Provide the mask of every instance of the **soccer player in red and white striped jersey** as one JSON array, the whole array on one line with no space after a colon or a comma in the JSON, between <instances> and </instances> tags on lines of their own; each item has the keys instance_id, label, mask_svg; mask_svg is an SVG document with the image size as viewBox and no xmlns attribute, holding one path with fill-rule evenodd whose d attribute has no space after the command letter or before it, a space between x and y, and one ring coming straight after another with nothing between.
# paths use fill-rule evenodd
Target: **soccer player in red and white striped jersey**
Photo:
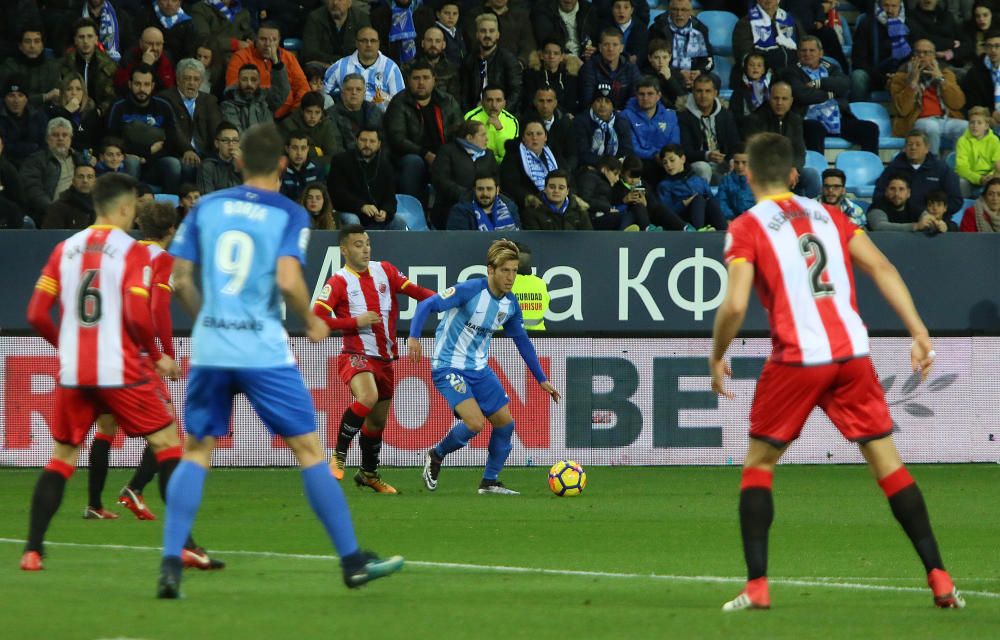
<instances>
[{"instance_id":1,"label":"soccer player in red and white striped jersey","mask_svg":"<svg viewBox=\"0 0 1000 640\"><path fill-rule=\"evenodd\" d=\"M393 362L398 356L395 328L399 313L396 295L402 293L419 301L432 296L434 292L412 283L390 262L371 262L371 242L365 230L361 225L349 225L340 230L340 248L346 265L329 278L314 306L314 313L325 321L331 329L343 331L343 346L338 362L341 378L350 388L355 400L344 412L331 465L334 476L339 480L343 478L347 452L354 435L360 431L361 467L354 479L359 486L367 486L380 493L396 493L396 489L382 480L378 468L382 436L394 388Z\"/></svg>"},{"instance_id":2,"label":"soccer player in red and white striped jersey","mask_svg":"<svg viewBox=\"0 0 1000 640\"><path fill-rule=\"evenodd\" d=\"M864 234L839 209L792 195L788 190L794 170L792 146L784 136L768 133L752 136L747 146L749 158L748 181L759 203L729 225L724 252L728 270L727 292L715 318L710 366L713 391L732 400L724 379L731 371L723 356L742 324L752 286L769 315L773 351L759 378L750 415L750 441L743 468L739 512L748 579L744 592L723 606L724 611L770 607L766 573L768 533L774 512L771 490L774 468L784 451L796 439L813 408L819 406L847 439L857 442L896 516L922 560L937 607L960 608L965 604L945 570L921 492L903 464L892 438L892 422L880 383L868 355L868 335L857 311L852 264L856 264L870 277L912 335L911 366L926 379L934 360L933 344L898 271Z\"/></svg>"}]
</instances>

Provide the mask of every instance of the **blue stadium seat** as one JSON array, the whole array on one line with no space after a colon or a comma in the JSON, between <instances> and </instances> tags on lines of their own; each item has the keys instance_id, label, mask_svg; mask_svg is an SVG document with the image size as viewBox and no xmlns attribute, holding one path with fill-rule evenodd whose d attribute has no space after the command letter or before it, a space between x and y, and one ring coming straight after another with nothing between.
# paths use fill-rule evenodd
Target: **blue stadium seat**
<instances>
[{"instance_id":1,"label":"blue stadium seat","mask_svg":"<svg viewBox=\"0 0 1000 640\"><path fill-rule=\"evenodd\" d=\"M878 155L865 151L844 151L837 157L835 166L845 172L846 180L846 190L862 198L871 198L874 192L875 183L884 170L883 164Z\"/></svg>"},{"instance_id":2,"label":"blue stadium seat","mask_svg":"<svg viewBox=\"0 0 1000 640\"><path fill-rule=\"evenodd\" d=\"M880 103L888 103L891 101L891 97L888 91L882 90L877 91L871 91L871 97L872 101Z\"/></svg>"},{"instance_id":3,"label":"blue stadium seat","mask_svg":"<svg viewBox=\"0 0 1000 640\"><path fill-rule=\"evenodd\" d=\"M174 208L178 207L180 203L179 196L173 194L163 193L157 193L153 195L155 200L161 202L165 202L172 205Z\"/></svg>"},{"instance_id":4,"label":"blue stadium seat","mask_svg":"<svg viewBox=\"0 0 1000 640\"><path fill-rule=\"evenodd\" d=\"M730 78L733 65L731 58L724 56L714 55L714 68L713 72L719 77L721 82L720 97L725 100L729 100L732 94L732 90L729 86Z\"/></svg>"},{"instance_id":5,"label":"blue stadium seat","mask_svg":"<svg viewBox=\"0 0 1000 640\"><path fill-rule=\"evenodd\" d=\"M664 9L651 8L650 11L649 24L651 27L653 23L658 17L666 12Z\"/></svg>"},{"instance_id":6,"label":"blue stadium seat","mask_svg":"<svg viewBox=\"0 0 1000 640\"><path fill-rule=\"evenodd\" d=\"M806 153L805 167L815 169L820 175L828 168L828 164L824 154L811 150L807 150Z\"/></svg>"},{"instance_id":7,"label":"blue stadium seat","mask_svg":"<svg viewBox=\"0 0 1000 640\"><path fill-rule=\"evenodd\" d=\"M409 230L414 231L424 231L428 230L425 216L423 208L419 200L413 196L402 194L396 194L397 206L396 216L401 218L406 224Z\"/></svg>"},{"instance_id":8,"label":"blue stadium seat","mask_svg":"<svg viewBox=\"0 0 1000 640\"><path fill-rule=\"evenodd\" d=\"M851 148L852 144L845 139L837 136L826 136L824 145L828 149L833 149L842 150Z\"/></svg>"},{"instance_id":9,"label":"blue stadium seat","mask_svg":"<svg viewBox=\"0 0 1000 640\"><path fill-rule=\"evenodd\" d=\"M879 149L903 149L905 142L903 138L891 136L892 130L890 116L884 105L873 102L855 102L850 104L851 110L858 119L870 121L876 123L879 129Z\"/></svg>"},{"instance_id":10,"label":"blue stadium seat","mask_svg":"<svg viewBox=\"0 0 1000 640\"><path fill-rule=\"evenodd\" d=\"M737 16L727 11L703 11L697 15L697 19L707 27L709 32L709 40L715 53L728 56L732 55L732 37L735 26L739 19Z\"/></svg>"}]
</instances>

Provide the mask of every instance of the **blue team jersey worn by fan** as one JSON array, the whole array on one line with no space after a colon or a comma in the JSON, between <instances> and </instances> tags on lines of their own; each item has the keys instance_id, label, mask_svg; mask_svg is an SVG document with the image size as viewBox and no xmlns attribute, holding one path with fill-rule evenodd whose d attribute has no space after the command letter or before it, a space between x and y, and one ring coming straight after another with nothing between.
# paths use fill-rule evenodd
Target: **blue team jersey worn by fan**
<instances>
[{"instance_id":1,"label":"blue team jersey worn by fan","mask_svg":"<svg viewBox=\"0 0 1000 640\"><path fill-rule=\"evenodd\" d=\"M439 306L447 310L436 330L434 351L432 357L432 369L452 368L464 370L481 370L487 367L489 349L493 333L502 327L508 337L525 336L520 306L515 296L510 292L499 298L495 297L488 288L486 277L460 283L438 294L442 301Z\"/></svg>"},{"instance_id":2,"label":"blue team jersey worn by fan","mask_svg":"<svg viewBox=\"0 0 1000 640\"><path fill-rule=\"evenodd\" d=\"M245 186L240 186L205 195L184 220L170 248L172 254L200 265L203 303L192 332L192 365L233 368L258 368L292 365L294 361L280 314L280 294L276 282L276 267L279 257L292 256L304 264L309 235L309 216L302 207L280 194Z\"/></svg>"}]
</instances>

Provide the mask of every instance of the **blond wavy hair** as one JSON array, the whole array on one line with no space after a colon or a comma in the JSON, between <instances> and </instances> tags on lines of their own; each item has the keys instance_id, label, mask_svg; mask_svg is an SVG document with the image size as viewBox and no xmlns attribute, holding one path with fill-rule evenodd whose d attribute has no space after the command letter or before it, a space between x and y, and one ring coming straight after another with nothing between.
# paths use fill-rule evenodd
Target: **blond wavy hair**
<instances>
[{"instance_id":1,"label":"blond wavy hair","mask_svg":"<svg viewBox=\"0 0 1000 640\"><path fill-rule=\"evenodd\" d=\"M505 263L509 261L519 261L520 252L517 246L513 241L506 239L500 239L493 242L490 246L487 253L487 266L498 268Z\"/></svg>"}]
</instances>

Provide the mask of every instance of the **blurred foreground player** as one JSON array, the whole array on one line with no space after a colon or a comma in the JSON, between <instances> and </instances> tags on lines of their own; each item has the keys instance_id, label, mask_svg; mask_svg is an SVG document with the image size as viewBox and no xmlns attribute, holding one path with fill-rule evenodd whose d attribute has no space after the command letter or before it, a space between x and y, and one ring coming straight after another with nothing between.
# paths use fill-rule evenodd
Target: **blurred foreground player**
<instances>
[{"instance_id":1,"label":"blurred foreground player","mask_svg":"<svg viewBox=\"0 0 1000 640\"><path fill-rule=\"evenodd\" d=\"M936 607L961 609L965 604L945 570L931 526L923 496L901 460L892 438L892 422L880 384L869 357L868 335L856 307L852 266L854 262L871 278L912 336L911 365L925 380L934 361L933 343L897 270L862 231L839 210L789 193L794 157L790 142L778 134L764 133L751 138L747 146L749 158L748 180L758 204L730 223L724 251L729 274L726 296L715 317L712 354L709 361L713 391L732 399L723 379L732 372L723 358L732 339L738 334L753 285L771 322L772 352L759 378L750 415L750 442L743 469L739 510L748 581L743 592L723 606L724 611L770 608L767 576L768 531L774 514L771 486L775 465L790 443L797 438L812 409L818 405L847 439L856 442L887 498L892 511L913 544L925 568Z\"/></svg>"},{"instance_id":2,"label":"blurred foreground player","mask_svg":"<svg viewBox=\"0 0 1000 640\"><path fill-rule=\"evenodd\" d=\"M325 460L325 453L315 432L314 407L291 352L281 318L280 298L304 321L307 338L316 343L328 336L328 327L310 311L309 298L302 275L309 238L309 216L304 209L279 193L280 177L285 167L283 138L272 123L250 127L241 139L241 167L245 185L206 194L186 217L170 249L176 259L173 272L176 295L196 320L192 333L191 365L185 409L185 453L170 484L164 530L164 545L157 597L173 599L180 597L181 551L197 513L216 438L227 434L234 395L243 392L265 425L275 434L282 436L299 461L307 499L328 533L340 557L346 586L353 588L402 569L403 558L396 556L384 560L359 549L346 501ZM201 267L201 291L192 280L195 265Z\"/></svg>"}]
</instances>

